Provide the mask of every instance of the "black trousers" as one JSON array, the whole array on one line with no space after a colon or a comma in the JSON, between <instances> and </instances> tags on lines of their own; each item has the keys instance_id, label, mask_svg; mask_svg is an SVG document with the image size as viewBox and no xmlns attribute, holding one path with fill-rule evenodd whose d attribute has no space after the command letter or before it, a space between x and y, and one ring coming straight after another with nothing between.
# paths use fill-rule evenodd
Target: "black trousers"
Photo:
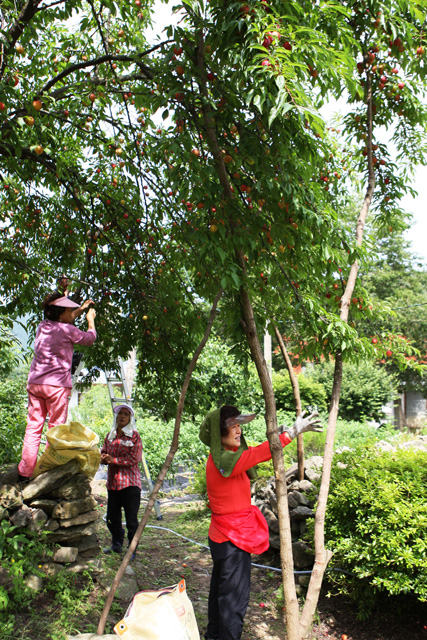
<instances>
[{"instance_id":1,"label":"black trousers","mask_svg":"<svg viewBox=\"0 0 427 640\"><path fill-rule=\"evenodd\" d=\"M232 542L217 543L209 539L209 544L213 561L213 570L211 580L208 607L208 624L205 638L216 640L240 640L242 631L244 618L248 606L250 590L251 555L235 546Z\"/></svg>"},{"instance_id":2,"label":"black trousers","mask_svg":"<svg viewBox=\"0 0 427 640\"><path fill-rule=\"evenodd\" d=\"M112 547L117 549L122 546L124 538L124 530L122 526L122 507L124 510L129 543L130 543L138 527L138 512L140 504L141 491L139 487L131 486L120 490L108 490L107 519L107 526L112 536Z\"/></svg>"}]
</instances>

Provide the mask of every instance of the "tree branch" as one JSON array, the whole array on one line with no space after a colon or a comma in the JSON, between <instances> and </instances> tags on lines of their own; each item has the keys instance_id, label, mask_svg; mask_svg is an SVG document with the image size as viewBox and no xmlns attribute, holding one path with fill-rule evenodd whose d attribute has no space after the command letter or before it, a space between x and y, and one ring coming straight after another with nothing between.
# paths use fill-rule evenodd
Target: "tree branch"
<instances>
[{"instance_id":1,"label":"tree branch","mask_svg":"<svg viewBox=\"0 0 427 640\"><path fill-rule=\"evenodd\" d=\"M97 634L101 636L103 635L108 614L117 588L128 564L136 548L147 523L159 491L178 447L180 426L181 422L185 399L189 384L198 359L203 349L206 344L212 329L216 314L217 307L223 292L222 286L218 292L214 300L209 316L204 335L197 348L188 367L179 398L171 447L151 493L143 516L126 554L116 574L109 592L97 629Z\"/></svg>"},{"instance_id":2,"label":"tree branch","mask_svg":"<svg viewBox=\"0 0 427 640\"><path fill-rule=\"evenodd\" d=\"M288 353L281 334L276 325L274 325L275 334L278 341L281 352L285 361L292 387L295 405L296 418L301 414L302 410L301 399L298 380L293 368L291 360ZM304 451L303 436L301 433L297 438L297 449L298 471L298 478L300 481L304 479Z\"/></svg>"},{"instance_id":3,"label":"tree branch","mask_svg":"<svg viewBox=\"0 0 427 640\"><path fill-rule=\"evenodd\" d=\"M20 12L17 18L9 30L6 37L7 44L4 49L0 64L0 80L2 79L7 63L7 56L12 52L17 41L22 34L26 25L30 22L38 10L38 6L43 0L28 0Z\"/></svg>"},{"instance_id":4,"label":"tree branch","mask_svg":"<svg viewBox=\"0 0 427 640\"><path fill-rule=\"evenodd\" d=\"M119 61L124 62L134 62L144 74L144 76L139 76L145 79L154 79L154 75L149 68L137 59L145 56L168 43L166 42L155 46L148 50L135 55L113 54L105 54L94 59L85 61L71 65L65 69L49 81L37 94L40 97L49 90L56 84L74 72L89 67L95 67L107 62ZM100 84L107 81L94 79L92 83L96 83ZM135 79L135 76L129 76L129 79Z\"/></svg>"}]
</instances>

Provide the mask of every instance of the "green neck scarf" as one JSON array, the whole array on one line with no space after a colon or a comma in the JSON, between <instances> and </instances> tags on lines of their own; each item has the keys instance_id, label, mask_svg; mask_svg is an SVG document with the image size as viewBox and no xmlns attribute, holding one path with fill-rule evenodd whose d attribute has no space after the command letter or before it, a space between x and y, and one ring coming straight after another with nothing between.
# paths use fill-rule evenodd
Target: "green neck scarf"
<instances>
[{"instance_id":1,"label":"green neck scarf","mask_svg":"<svg viewBox=\"0 0 427 640\"><path fill-rule=\"evenodd\" d=\"M225 450L221 444L220 421L220 409L216 409L208 414L205 418L200 428L199 437L202 442L209 447L214 463L216 467L225 478L230 476L243 451L247 450L248 446L243 435L241 437L241 442L239 448L235 451ZM257 473L255 467L251 467L246 473L250 479L256 478Z\"/></svg>"}]
</instances>

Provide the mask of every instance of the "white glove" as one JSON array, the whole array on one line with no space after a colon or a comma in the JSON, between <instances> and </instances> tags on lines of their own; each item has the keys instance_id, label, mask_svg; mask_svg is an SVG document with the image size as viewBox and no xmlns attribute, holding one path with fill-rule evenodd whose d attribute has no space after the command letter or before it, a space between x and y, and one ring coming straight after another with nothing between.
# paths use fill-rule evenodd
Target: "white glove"
<instances>
[{"instance_id":1,"label":"white glove","mask_svg":"<svg viewBox=\"0 0 427 640\"><path fill-rule=\"evenodd\" d=\"M292 427L286 427L283 425L279 426L279 433L287 432L289 436L292 440L299 435L305 432L312 431L318 432L322 432L323 428L317 411L304 418L306 411L303 411L297 418Z\"/></svg>"}]
</instances>

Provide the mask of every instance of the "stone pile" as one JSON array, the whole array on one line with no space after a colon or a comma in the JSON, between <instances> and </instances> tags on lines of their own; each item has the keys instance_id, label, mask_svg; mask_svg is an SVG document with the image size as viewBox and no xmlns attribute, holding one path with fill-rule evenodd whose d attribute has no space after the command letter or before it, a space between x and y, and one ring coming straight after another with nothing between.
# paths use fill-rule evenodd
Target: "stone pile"
<instances>
[{"instance_id":1,"label":"stone pile","mask_svg":"<svg viewBox=\"0 0 427 640\"><path fill-rule=\"evenodd\" d=\"M65 567L68 572L79 573L89 568L98 569L98 563L95 559L101 549L97 533L99 513L97 509L97 502L91 494L90 480L81 472L77 460L71 460L65 464L54 468L40 475L25 486L20 486L16 465L8 468L0 468L0 521L8 519L10 523L30 536L42 531L50 532L46 537L47 547L52 549L53 555L46 553L44 558L39 558L43 571L48 575L55 575ZM37 580L33 575L28 586L36 589L41 587L41 579Z\"/></svg>"},{"instance_id":2,"label":"stone pile","mask_svg":"<svg viewBox=\"0 0 427 640\"><path fill-rule=\"evenodd\" d=\"M317 492L314 484L320 477L323 460L321 456L314 456L305 461L305 476L303 480L298 481L298 469L296 464L289 468L286 473L289 511L290 516L292 539L292 547L295 570L311 570L314 560L314 550L302 539L307 528L307 520L314 517L314 507L317 500ZM276 483L274 477L259 479L252 484L252 503L259 507L265 518L269 527L270 541L270 548L280 550L279 526L276 493ZM306 582L306 576L301 576L301 582Z\"/></svg>"}]
</instances>

